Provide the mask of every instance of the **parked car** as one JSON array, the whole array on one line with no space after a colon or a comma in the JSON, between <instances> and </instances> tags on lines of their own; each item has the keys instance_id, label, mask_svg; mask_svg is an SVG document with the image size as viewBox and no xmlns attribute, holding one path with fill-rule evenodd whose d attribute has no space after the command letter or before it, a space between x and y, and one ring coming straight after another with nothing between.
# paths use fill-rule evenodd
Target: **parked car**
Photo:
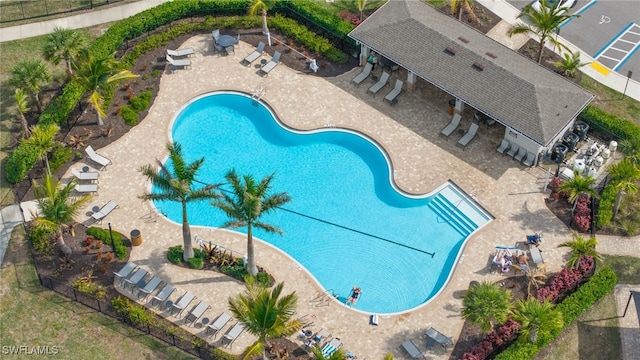
<instances>
[{"instance_id":1,"label":"parked car","mask_svg":"<svg viewBox=\"0 0 640 360\"><path fill-rule=\"evenodd\" d=\"M546 7L553 9L558 8L572 8L577 4L577 0L547 0L543 3L545 3ZM539 12L541 11L542 1L540 0L535 0L531 5L533 9Z\"/></svg>"}]
</instances>

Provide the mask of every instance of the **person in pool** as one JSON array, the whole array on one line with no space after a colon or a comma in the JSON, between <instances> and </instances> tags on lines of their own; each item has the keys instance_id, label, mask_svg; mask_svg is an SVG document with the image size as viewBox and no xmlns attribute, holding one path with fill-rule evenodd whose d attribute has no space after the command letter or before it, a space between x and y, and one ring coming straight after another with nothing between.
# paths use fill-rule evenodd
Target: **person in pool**
<instances>
[{"instance_id":1,"label":"person in pool","mask_svg":"<svg viewBox=\"0 0 640 360\"><path fill-rule=\"evenodd\" d=\"M351 306L356 304L359 296L361 293L361 288L354 286L352 290L352 291L351 295L347 298L346 303L346 304Z\"/></svg>"}]
</instances>

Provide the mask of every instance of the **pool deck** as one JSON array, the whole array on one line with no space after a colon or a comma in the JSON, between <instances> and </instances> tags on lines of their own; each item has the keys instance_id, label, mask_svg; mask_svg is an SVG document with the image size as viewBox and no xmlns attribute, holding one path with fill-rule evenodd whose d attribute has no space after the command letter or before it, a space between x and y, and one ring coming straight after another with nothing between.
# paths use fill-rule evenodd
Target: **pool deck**
<instances>
[{"instance_id":1,"label":"pool deck","mask_svg":"<svg viewBox=\"0 0 640 360\"><path fill-rule=\"evenodd\" d=\"M265 78L258 76L254 66L245 67L239 63L254 48L242 41L236 48L235 55L221 56L212 52L210 34L190 38L182 47L194 47L191 69L164 72L159 93L146 118L127 135L97 152L112 160L112 164L100 173L98 194L81 213L90 213L92 206L102 206L111 199L120 205L97 226L105 227L111 222L113 229L127 234L135 228L141 231L144 244L133 248L130 260L178 288L170 299L174 301L187 290L198 297L184 313L202 299L212 306L203 316L212 320L227 309L228 298L244 290L243 284L214 272L186 270L169 264L165 256L168 247L182 244L181 226L156 215L149 204L138 199L148 185L137 169L165 157L170 121L180 107L197 95L216 90L236 90L252 93L258 84L266 88L265 99L285 123L298 129L311 129L329 126L351 128L366 134L380 143L391 155L398 185L410 193L428 193L450 179L472 196L496 218L469 239L449 283L435 299L420 308L403 314L380 317L378 326L369 326L369 315L347 307L325 296L317 283L292 258L263 242L256 242L257 263L286 284L285 292L296 291L299 297L298 314L315 314L313 332L323 327L342 340L345 349L361 358L378 359L391 352L398 358L410 358L400 345L411 338L425 354L434 359L446 359L451 351L437 346L427 351L424 332L430 325L456 340L462 336L461 297L471 281L496 281L504 276L489 273L491 258L497 245L513 245L535 231L544 230L543 256L550 272L562 267L565 250L556 248L558 244L570 238L569 231L545 206L542 190L547 175L543 168L527 168L495 151L504 131L500 125L481 126L476 137L465 150L457 146L458 132L447 138L439 136L440 130L448 124L447 100L451 97L421 82L413 92L403 91L395 107L383 102L382 97L392 88L388 85L375 97L366 93L372 82L369 78L357 88L349 83L358 70L330 79L295 72L281 63ZM192 227L192 234L244 253L246 248L246 236L225 230ZM256 339L245 331L227 351L239 353ZM472 109L464 112L461 128L467 129L472 119ZM204 328L188 327L193 333L203 334ZM350 289L334 289L338 294L345 295ZM391 81L406 74L395 72ZM86 217L85 224L92 225L91 217ZM225 331L236 321L231 321L221 332ZM219 342L219 335L209 341ZM97 165L84 158L89 166Z\"/></svg>"}]
</instances>

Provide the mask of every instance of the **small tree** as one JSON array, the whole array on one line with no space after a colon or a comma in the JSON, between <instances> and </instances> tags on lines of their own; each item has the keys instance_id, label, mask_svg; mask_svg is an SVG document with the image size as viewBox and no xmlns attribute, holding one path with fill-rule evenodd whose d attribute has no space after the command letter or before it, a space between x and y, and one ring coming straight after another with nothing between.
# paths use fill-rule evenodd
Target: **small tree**
<instances>
[{"instance_id":1,"label":"small tree","mask_svg":"<svg viewBox=\"0 0 640 360\"><path fill-rule=\"evenodd\" d=\"M521 324L520 331L522 336L527 337L534 343L545 343L552 338L552 335L564 327L562 312L555 309L553 304L547 300L543 303L534 298L526 300L521 300L517 301L512 315L513 319Z\"/></svg>"},{"instance_id":2,"label":"small tree","mask_svg":"<svg viewBox=\"0 0 640 360\"><path fill-rule=\"evenodd\" d=\"M513 295L497 285L487 282L483 282L478 285L470 288L463 297L463 304L462 317L479 326L484 333L490 332L496 323L504 323L507 319L511 306L510 302Z\"/></svg>"},{"instance_id":3,"label":"small tree","mask_svg":"<svg viewBox=\"0 0 640 360\"><path fill-rule=\"evenodd\" d=\"M274 5L274 0L252 0L251 4L249 8L249 16L255 16L260 13L262 20L262 31L263 35L270 36L267 21L267 13L270 8Z\"/></svg>"},{"instance_id":4,"label":"small tree","mask_svg":"<svg viewBox=\"0 0 640 360\"><path fill-rule=\"evenodd\" d=\"M575 52L567 52L563 53L563 60L554 63L555 66L559 68L563 71L563 75L570 78L575 78L576 75L579 68L584 66L590 64L590 62L585 63L581 62L580 57L580 52L579 51Z\"/></svg>"},{"instance_id":5,"label":"small tree","mask_svg":"<svg viewBox=\"0 0 640 360\"><path fill-rule=\"evenodd\" d=\"M47 174L51 175L51 172L48 160L48 154L56 144L55 137L59 130L59 126L52 124L47 125L42 125L34 126L31 130L31 136L27 139L23 139L23 142L30 144L38 151L38 155L44 162Z\"/></svg>"},{"instance_id":6,"label":"small tree","mask_svg":"<svg viewBox=\"0 0 640 360\"><path fill-rule=\"evenodd\" d=\"M53 32L47 36L47 42L43 51L43 55L45 59L55 65L59 64L61 60L64 60L66 68L67 74L70 78L73 74L72 63L84 47L87 41L87 37L83 31L56 27Z\"/></svg>"},{"instance_id":7,"label":"small tree","mask_svg":"<svg viewBox=\"0 0 640 360\"><path fill-rule=\"evenodd\" d=\"M615 187L617 194L614 205L613 217L615 218L618 214L622 198L624 194L635 194L638 190L637 182L640 177L640 168L635 164L631 158L627 157L617 164L610 166L608 170L610 176L613 183L616 183Z\"/></svg>"},{"instance_id":8,"label":"small tree","mask_svg":"<svg viewBox=\"0 0 640 360\"><path fill-rule=\"evenodd\" d=\"M43 85L51 81L51 76L49 70L40 59L36 59L34 60L23 60L17 63L11 70L10 84L18 88L22 88L29 92L30 96L37 106L38 112L42 112L43 107L39 96Z\"/></svg>"},{"instance_id":9,"label":"small tree","mask_svg":"<svg viewBox=\"0 0 640 360\"><path fill-rule=\"evenodd\" d=\"M25 139L29 138L31 134L25 114L29 111L28 100L27 102L28 97L26 92L21 88L17 88L15 91L14 99L16 102L17 108L17 112L19 116L19 121L21 125L23 133L23 138Z\"/></svg>"},{"instance_id":10,"label":"small tree","mask_svg":"<svg viewBox=\"0 0 640 360\"><path fill-rule=\"evenodd\" d=\"M581 258L585 256L589 256L595 258L593 259L602 260L601 255L597 252L596 247L598 243L596 238L592 237L588 239L586 239L576 232L572 231L571 234L574 240L561 243L558 247L566 247L570 248L570 256L567 262L567 268L577 268Z\"/></svg>"}]
</instances>

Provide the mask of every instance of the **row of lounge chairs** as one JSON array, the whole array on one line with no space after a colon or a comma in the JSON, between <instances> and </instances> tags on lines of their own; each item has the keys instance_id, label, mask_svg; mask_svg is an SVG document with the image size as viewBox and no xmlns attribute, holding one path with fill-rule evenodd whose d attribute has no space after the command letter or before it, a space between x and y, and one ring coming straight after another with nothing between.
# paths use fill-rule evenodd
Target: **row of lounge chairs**
<instances>
[{"instance_id":1,"label":"row of lounge chairs","mask_svg":"<svg viewBox=\"0 0 640 360\"><path fill-rule=\"evenodd\" d=\"M503 139L500 144L496 150L498 153L507 155L514 158L516 161L521 162L526 166L533 166L535 159L535 154L522 147L520 147L516 144L512 143L505 139Z\"/></svg>"},{"instance_id":2,"label":"row of lounge chairs","mask_svg":"<svg viewBox=\"0 0 640 360\"><path fill-rule=\"evenodd\" d=\"M397 99L398 95L402 92L404 84L402 80L397 79L394 88L386 94L383 100L393 104L397 103ZM376 83L375 83L366 91L374 95L376 94L389 83L390 73L383 71L382 74ZM359 85L366 79L370 76L373 67L371 63L367 63L362 71L353 78L352 81L353 84Z\"/></svg>"},{"instance_id":3,"label":"row of lounge chairs","mask_svg":"<svg viewBox=\"0 0 640 360\"><path fill-rule=\"evenodd\" d=\"M458 141L458 145L460 145L464 148L474 139L477 133L478 128L478 124L472 123L469 128L465 133ZM461 119L461 115L459 113L455 113L450 123L441 131L441 135L448 137L459 127Z\"/></svg>"},{"instance_id":4,"label":"row of lounge chairs","mask_svg":"<svg viewBox=\"0 0 640 360\"><path fill-rule=\"evenodd\" d=\"M162 280L153 274L148 281L143 280L150 275L145 269L140 268L133 262L127 262L118 272L114 272L115 280L119 282L121 287L125 290L130 286L130 291L140 300L144 300L162 284ZM152 307L160 305L165 309L170 306L169 313L171 316L180 317L184 311L197 297L188 291L187 291L174 303L168 301L169 297L174 293L176 289L173 285L166 283L150 301ZM211 306L204 301L199 301L187 314L184 318L184 324L189 325L197 322ZM210 335L215 335L225 327L232 317L224 311L211 323L207 325L206 333ZM244 330L244 326L238 321L224 334L221 340L223 345L230 345L241 335Z\"/></svg>"},{"instance_id":5,"label":"row of lounge chairs","mask_svg":"<svg viewBox=\"0 0 640 360\"><path fill-rule=\"evenodd\" d=\"M98 172L94 172L86 171L80 172L75 169L72 169L71 172L74 177L78 180L78 184L75 185L75 190L81 193L94 193L98 191L98 184L93 182L97 180L99 175ZM91 160L99 165L100 165L99 170L101 170L111 163L109 159L95 152L95 150L89 145L85 150L86 153ZM89 181L89 183L83 183L83 181Z\"/></svg>"},{"instance_id":6,"label":"row of lounge chairs","mask_svg":"<svg viewBox=\"0 0 640 360\"><path fill-rule=\"evenodd\" d=\"M439 331L432 327L428 328L425 333L426 337L427 335L426 348L431 349L437 344L445 348L445 352L447 349L447 347L453 343L453 338L446 336ZM401 344L402 346L413 359L425 358L425 355L412 340L408 340Z\"/></svg>"}]
</instances>

